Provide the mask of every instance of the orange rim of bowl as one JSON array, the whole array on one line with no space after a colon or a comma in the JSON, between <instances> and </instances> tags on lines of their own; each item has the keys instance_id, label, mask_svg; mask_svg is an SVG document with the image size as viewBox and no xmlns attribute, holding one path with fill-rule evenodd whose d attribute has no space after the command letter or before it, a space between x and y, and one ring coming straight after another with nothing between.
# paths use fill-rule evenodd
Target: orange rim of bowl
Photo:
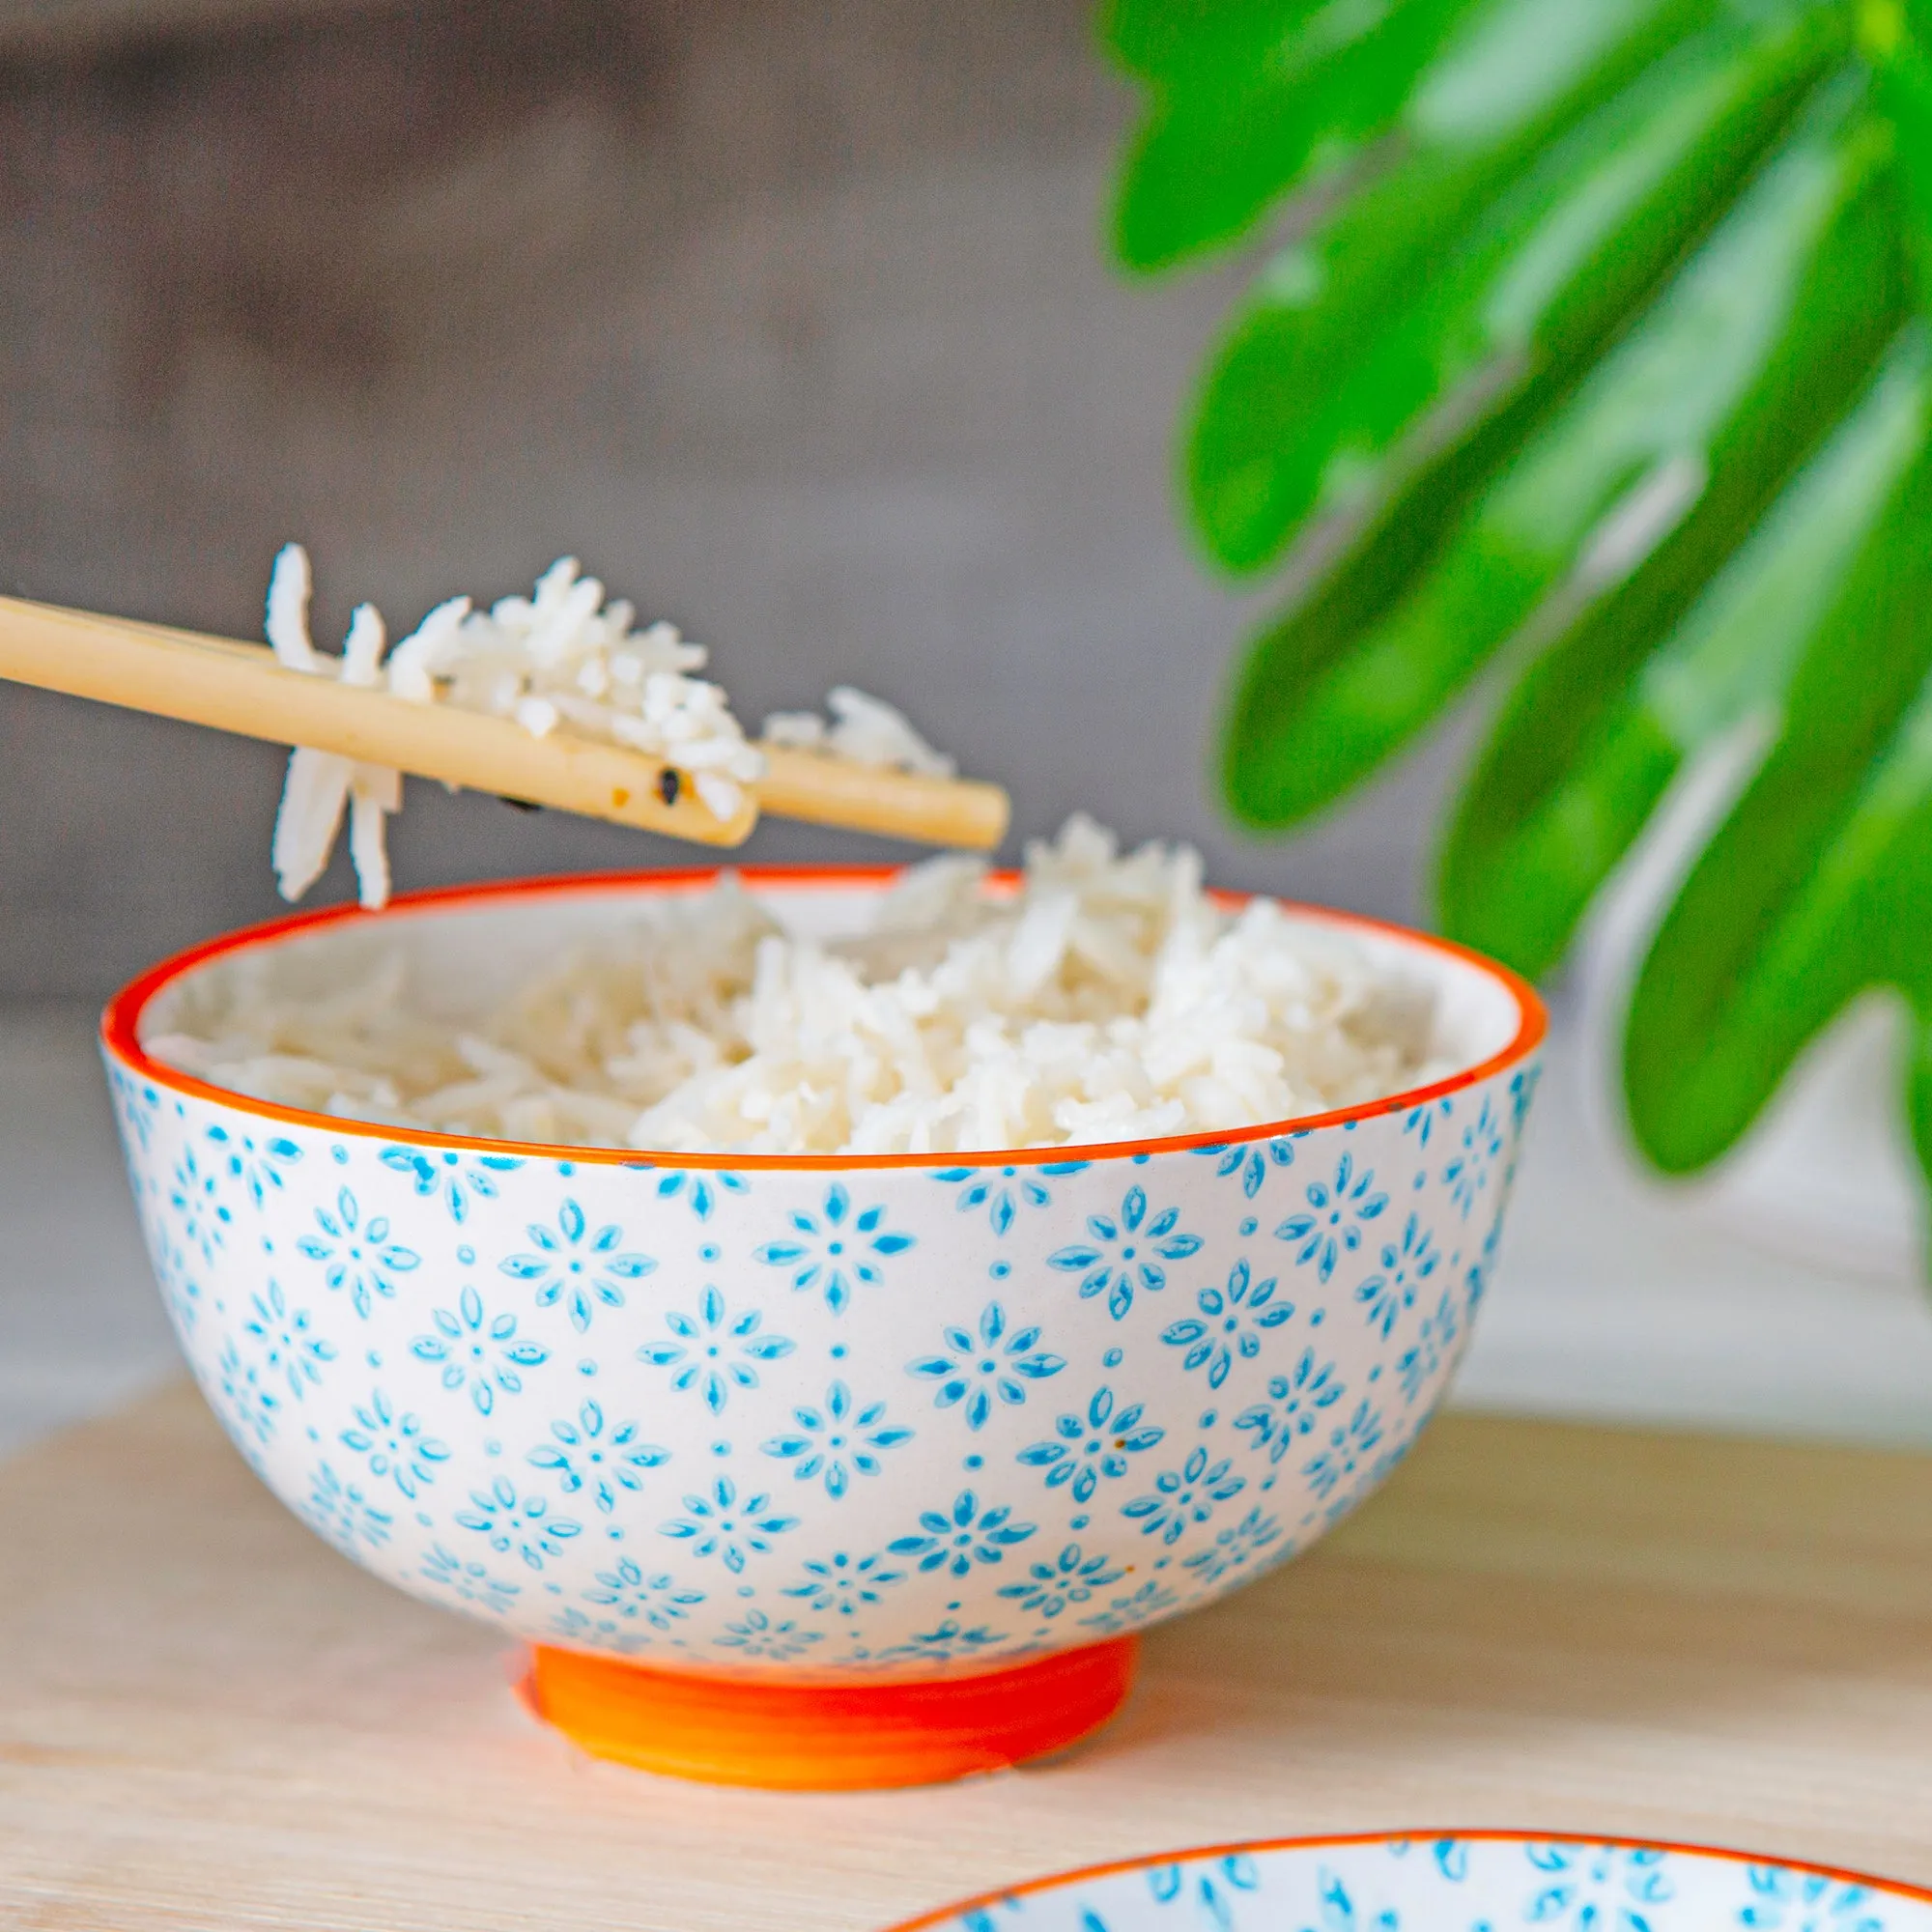
<instances>
[{"instance_id":1,"label":"orange rim of bowl","mask_svg":"<svg viewBox=\"0 0 1932 1932\"><path fill-rule=\"evenodd\" d=\"M937 1932L972 1912L1075 1885L1172 1864L1231 1857L1403 1842L1459 1841L1583 1844L1625 1850L1675 1853L1747 1866L1764 1864L1842 1883L1869 1887L1918 1903L1932 1904L1932 1889L1833 1865L1688 1841L1556 1831L1437 1828L1296 1835L1184 1848L1098 1862L961 1898L937 1910L885 1928L885 1932Z\"/></svg>"},{"instance_id":2,"label":"orange rim of bowl","mask_svg":"<svg viewBox=\"0 0 1932 1932\"><path fill-rule=\"evenodd\" d=\"M734 1172L1041 1165L1065 1161L1096 1162L1157 1153L1236 1146L1408 1111L1488 1080L1532 1054L1548 1032L1547 1009L1529 982L1501 963L1445 938L1361 915L1282 899L1275 902L1293 916L1376 935L1471 966L1506 990L1518 1004L1519 1027L1507 1045L1482 1062L1435 1082L1346 1108L1244 1126L1150 1139L949 1152L849 1154L709 1153L511 1141L354 1120L254 1098L195 1078L150 1058L137 1032L144 1009L168 985L194 970L232 954L343 923L384 922L523 899L699 891L730 871L753 890L882 889L903 870L894 866L774 867L663 868L558 875L431 889L400 895L382 912L367 913L353 902L286 915L213 938L163 959L128 983L105 1007L99 1034L103 1049L142 1080L181 1094L306 1129L437 1149L512 1151L526 1158L645 1169L729 1170ZM1216 891L1208 895L1228 910L1247 904L1255 895ZM989 873L988 883L1011 888L1020 876L1010 870Z\"/></svg>"}]
</instances>

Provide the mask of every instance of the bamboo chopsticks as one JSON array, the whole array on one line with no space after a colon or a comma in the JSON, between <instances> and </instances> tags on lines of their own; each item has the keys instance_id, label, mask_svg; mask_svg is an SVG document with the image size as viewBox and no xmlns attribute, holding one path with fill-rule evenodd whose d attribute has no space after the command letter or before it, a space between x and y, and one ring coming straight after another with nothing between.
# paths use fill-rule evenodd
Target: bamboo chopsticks
<instances>
[{"instance_id":1,"label":"bamboo chopsticks","mask_svg":"<svg viewBox=\"0 0 1932 1932\"><path fill-rule=\"evenodd\" d=\"M415 704L378 688L357 687L284 668L267 647L10 598L0 598L0 678L274 742L303 746L469 788L717 846L735 846L748 838L760 813L977 850L997 846L1009 821L1009 802L1002 787L983 781L932 778L762 744L767 770L744 807L728 820L714 816L690 784L666 778L675 768L636 750L556 732L539 739L511 720L442 704Z\"/></svg>"}]
</instances>

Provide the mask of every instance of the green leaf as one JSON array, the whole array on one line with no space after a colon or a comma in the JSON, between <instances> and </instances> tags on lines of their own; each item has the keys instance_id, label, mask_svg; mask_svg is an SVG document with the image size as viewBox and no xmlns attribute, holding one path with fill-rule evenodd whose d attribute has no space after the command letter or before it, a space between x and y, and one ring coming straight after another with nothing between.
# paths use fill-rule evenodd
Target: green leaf
<instances>
[{"instance_id":1,"label":"green leaf","mask_svg":"<svg viewBox=\"0 0 1932 1932\"><path fill-rule=\"evenodd\" d=\"M1861 10L1862 37L1872 54L1878 76L1878 99L1893 124L1901 183L1919 277L1921 302L1932 312L1932 0L1866 0Z\"/></svg>"},{"instance_id":2,"label":"green leaf","mask_svg":"<svg viewBox=\"0 0 1932 1932\"><path fill-rule=\"evenodd\" d=\"M1491 148L1451 158L1427 149L1356 197L1321 239L1282 251L1264 270L1208 375L1189 449L1189 499L1210 553L1233 569L1253 569L1272 559L1310 511L1382 492L1423 423L1453 424L1463 436L1538 384L1553 387L1597 348L1727 202L1845 38L1836 14L1808 14L1776 34L1715 28L1662 57L1548 151L1496 201L1489 197L1500 168ZM1565 111L1586 109L1616 75L1605 63ZM1501 156L1515 173L1521 157L1512 145Z\"/></svg>"},{"instance_id":3,"label":"green leaf","mask_svg":"<svg viewBox=\"0 0 1932 1932\"><path fill-rule=\"evenodd\" d=\"M1154 81L1195 80L1198 85L1264 61L1271 49L1302 30L1311 16L1334 9L1337 0L1113 0L1101 9L1097 31L1102 44L1126 71ZM1341 11L1383 13L1389 0L1341 0Z\"/></svg>"},{"instance_id":4,"label":"green leaf","mask_svg":"<svg viewBox=\"0 0 1932 1932\"><path fill-rule=\"evenodd\" d=\"M1793 668L1885 511L1902 475L1932 440L1927 331L1917 322L1902 332L1857 410L1796 478L1682 621L1670 628L1612 598L1532 666L1510 696L1458 804L1439 862L1438 904L1445 930L1536 977L1557 965L1592 897L1634 842L1686 756L1751 716L1776 713Z\"/></svg>"},{"instance_id":5,"label":"green leaf","mask_svg":"<svg viewBox=\"0 0 1932 1932\"><path fill-rule=\"evenodd\" d=\"M1625 1083L1633 1127L1645 1151L1667 1172L1706 1165L1746 1131L1805 1043L1867 984L1899 985L1921 1014L1932 1012L1932 951L1924 943L1924 907L1932 901L1932 456L1925 456L1902 479L1794 678L1782 731L1757 778L1701 857L1659 932L1634 988L1626 1039Z\"/></svg>"},{"instance_id":6,"label":"green leaf","mask_svg":"<svg viewBox=\"0 0 1932 1932\"><path fill-rule=\"evenodd\" d=\"M1605 65L1619 62L1618 74L1716 17L1723 0L1416 0L1391 5L1334 0L1332 5L1294 14L1259 58L1237 42L1208 43L1194 64L1172 71L1131 145L1117 192L1114 245L1125 266L1148 270L1243 236L1283 193L1316 176L1335 176L1374 138L1399 123L1409 142L1439 149L1490 149L1580 89Z\"/></svg>"},{"instance_id":7,"label":"green leaf","mask_svg":"<svg viewBox=\"0 0 1932 1932\"><path fill-rule=\"evenodd\" d=\"M1701 546L1728 525L1734 542L1763 507L1761 493L1803 456L1851 396L1903 317L1902 270L1885 178L1885 144L1861 116L1851 80L1830 89L1630 335L1608 355L1463 522L1410 590L1359 635L1313 635L1297 611L1259 639L1237 689L1227 734L1224 778L1235 810L1255 824L1291 823L1341 796L1429 723L1534 611L1548 635L1637 572L1688 518Z\"/></svg>"}]
</instances>

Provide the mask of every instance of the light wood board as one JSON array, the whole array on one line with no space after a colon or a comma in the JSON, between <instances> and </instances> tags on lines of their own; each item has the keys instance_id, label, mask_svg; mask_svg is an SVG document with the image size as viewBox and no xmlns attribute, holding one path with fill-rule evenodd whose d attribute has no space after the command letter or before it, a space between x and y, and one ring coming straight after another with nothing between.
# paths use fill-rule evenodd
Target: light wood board
<instances>
[{"instance_id":1,"label":"light wood board","mask_svg":"<svg viewBox=\"0 0 1932 1932\"><path fill-rule=\"evenodd\" d=\"M1213 1610L1152 1634L1141 1689L1099 1740L1053 1764L949 1788L854 1797L789 1797L686 1787L587 1761L524 1715L496 1638L377 1584L319 1544L254 1484L189 1390L181 1387L0 1466L0 1924L12 1928L632 1929L636 1932L867 1932L957 1894L1030 1874L1158 1847L1324 1830L1504 1825L1572 1834L1606 1832L1725 1844L1932 1882L1932 1459L1454 1416L1438 1421L1388 1490L1314 1552Z\"/></svg>"}]
</instances>

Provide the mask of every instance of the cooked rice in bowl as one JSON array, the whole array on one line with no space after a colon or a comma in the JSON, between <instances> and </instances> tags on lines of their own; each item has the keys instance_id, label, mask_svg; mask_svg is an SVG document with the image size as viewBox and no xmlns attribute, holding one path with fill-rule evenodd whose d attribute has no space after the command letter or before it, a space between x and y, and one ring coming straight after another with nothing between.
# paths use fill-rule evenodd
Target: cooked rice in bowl
<instances>
[{"instance_id":1,"label":"cooked rice in bowl","mask_svg":"<svg viewBox=\"0 0 1932 1932\"><path fill-rule=\"evenodd\" d=\"M281 948L246 949L178 980L143 1016L142 1043L154 1058L213 1085L269 1101L347 1118L490 1139L687 1152L782 1155L947 1152L1163 1138L1307 1117L1428 1084L1463 1064L1439 1052L1435 991L1351 934L1259 898L1235 906L1205 893L1193 850L1151 843L1127 855L1093 821L1075 816L1055 840L1032 843L1016 882L989 881L980 863L948 856L908 870L878 895L862 932L820 938L791 928L727 872L706 891L672 893L463 1011L459 988L404 939L371 923L333 961L327 984L293 977Z\"/></svg>"}]
</instances>

